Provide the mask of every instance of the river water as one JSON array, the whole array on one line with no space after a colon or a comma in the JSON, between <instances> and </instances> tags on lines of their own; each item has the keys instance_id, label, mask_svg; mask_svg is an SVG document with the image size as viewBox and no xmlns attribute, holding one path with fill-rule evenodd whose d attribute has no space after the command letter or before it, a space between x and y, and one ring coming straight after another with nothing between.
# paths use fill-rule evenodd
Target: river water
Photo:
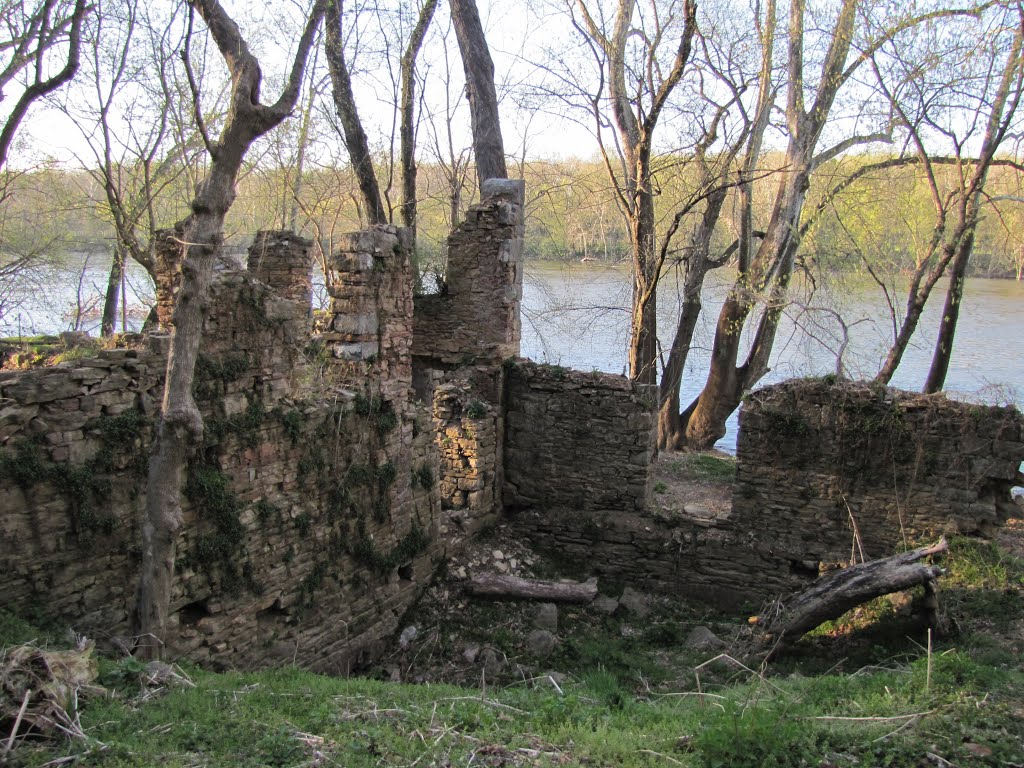
<instances>
[{"instance_id":1,"label":"river water","mask_svg":"<svg viewBox=\"0 0 1024 768\"><path fill-rule=\"evenodd\" d=\"M522 353L535 360L580 369L624 374L629 330L629 283L627 270L582 264L562 265L527 263L524 292ZM828 286L820 285L808 301L805 287L794 292L805 295L785 313L771 359L771 370L760 386L796 376L822 375L834 372L842 337L842 322L848 326L849 340L843 359L845 372L855 378L870 378L878 371L893 336L889 308L879 287L861 279L836 276ZM988 403L1024 402L1024 283L1001 280L969 279L967 283L946 385L952 396ZM712 274L706 283L702 316L684 375L681 401L685 406L699 393L705 381L715 323L731 277ZM945 285L938 285L892 385L918 391L926 378L941 314ZM677 303L673 284L664 281L659 301L659 338L667 351L675 327ZM737 421L734 413L717 447L734 453Z\"/></svg>"}]
</instances>

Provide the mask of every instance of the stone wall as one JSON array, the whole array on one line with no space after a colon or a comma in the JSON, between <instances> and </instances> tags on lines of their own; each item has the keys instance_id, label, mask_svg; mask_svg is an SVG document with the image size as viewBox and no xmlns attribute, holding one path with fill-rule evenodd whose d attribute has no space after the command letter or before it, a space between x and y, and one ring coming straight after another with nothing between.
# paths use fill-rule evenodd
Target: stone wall
<instances>
[{"instance_id":1,"label":"stone wall","mask_svg":"<svg viewBox=\"0 0 1024 768\"><path fill-rule=\"evenodd\" d=\"M447 524L445 533L469 535L494 522L500 513L501 484L499 432L503 429L503 419L496 407L482 398L477 388L465 377L458 377L437 386L433 399L433 421L440 463L439 489L444 520Z\"/></svg>"},{"instance_id":2,"label":"stone wall","mask_svg":"<svg viewBox=\"0 0 1024 768\"><path fill-rule=\"evenodd\" d=\"M177 629L168 640L173 652L216 665L249 666L287 662L340 673L375 655L424 585L442 551L438 536L438 468L429 409L408 403L409 374L400 388L405 400L389 401L383 386L354 392L335 386L331 370L305 363L317 354L308 334L310 242L272 232L258 238L249 260L275 286L271 287L244 272L221 273L210 302L194 389L205 418L205 436L189 467L172 609ZM161 394L167 336L155 335L146 349L106 351L95 358L32 371L0 374L0 537L15 544L0 549L0 592L3 606L19 613L60 620L105 640L128 633L139 562L139 530L148 455Z\"/></svg>"},{"instance_id":3,"label":"stone wall","mask_svg":"<svg viewBox=\"0 0 1024 768\"><path fill-rule=\"evenodd\" d=\"M599 373L586 373L526 361L509 366L504 465L505 475L505 507L510 510L543 508L559 515L563 510L629 512L645 509L650 499L651 485L650 467L655 455L655 395L621 376Z\"/></svg>"},{"instance_id":4,"label":"stone wall","mask_svg":"<svg viewBox=\"0 0 1024 768\"><path fill-rule=\"evenodd\" d=\"M817 563L849 560L852 552L869 559L887 555L907 542L944 533L986 533L1018 511L1010 496L1024 453L1024 417L1013 407L989 407L861 384L812 379L796 380L758 390L746 398L740 413L737 480L733 500L733 515L772 544L774 557L816 570Z\"/></svg>"},{"instance_id":5,"label":"stone wall","mask_svg":"<svg viewBox=\"0 0 1024 768\"><path fill-rule=\"evenodd\" d=\"M731 508L711 510L695 505L671 512L650 504L645 510L625 503L604 509L557 488L559 443L563 454L580 455L580 467L592 460L591 478L600 478L614 462L595 445L579 445L566 430L544 459L538 452L533 470L548 478L514 519L515 528L544 550L585 574L664 593L690 596L719 606L753 604L806 585L824 565L885 556L905 545L946 533L989 533L992 526L1021 511L1010 499L1010 488L1019 482L1018 467L1024 456L1024 417L1014 408L987 407L859 384L834 385L820 380L797 380L760 390L747 397L740 413L737 474ZM514 384L510 391L509 434L542 422L545 408L563 412L559 394L539 395L520 417L513 412L527 402ZM508 456L509 478L521 476L514 463L531 484L530 461ZM571 464L566 478L571 488L575 477ZM549 507L548 500L558 500L559 508ZM507 485L506 500L515 497Z\"/></svg>"},{"instance_id":6,"label":"stone wall","mask_svg":"<svg viewBox=\"0 0 1024 768\"><path fill-rule=\"evenodd\" d=\"M448 238L445 290L439 294L417 297L415 305L415 328L413 353L417 360L418 373L428 377L428 370L447 370L472 364L496 363L519 354L524 225L523 208L524 182L507 180L488 180L482 190L483 202L469 208L464 220Z\"/></svg>"}]
</instances>

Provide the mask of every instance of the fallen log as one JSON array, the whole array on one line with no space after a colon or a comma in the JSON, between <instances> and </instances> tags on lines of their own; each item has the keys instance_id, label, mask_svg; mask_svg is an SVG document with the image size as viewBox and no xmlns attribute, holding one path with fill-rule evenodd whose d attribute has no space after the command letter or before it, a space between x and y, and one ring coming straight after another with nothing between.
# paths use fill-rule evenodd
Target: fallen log
<instances>
[{"instance_id":1,"label":"fallen log","mask_svg":"<svg viewBox=\"0 0 1024 768\"><path fill-rule=\"evenodd\" d=\"M919 584L924 586L934 608L935 579L945 571L939 566L918 562L928 556L944 552L949 545L943 538L935 544L885 558L847 567L822 576L809 588L776 604L773 617L766 623L764 639L774 645L768 656L774 656L785 646L826 621L840 617L849 610L876 597L908 589Z\"/></svg>"},{"instance_id":2,"label":"fallen log","mask_svg":"<svg viewBox=\"0 0 1024 768\"><path fill-rule=\"evenodd\" d=\"M590 603L598 594L597 580L593 579L583 582L557 582L537 580L529 580L514 576L491 573L479 573L474 575L465 587L470 595L482 597L538 600L546 602L577 603Z\"/></svg>"}]
</instances>

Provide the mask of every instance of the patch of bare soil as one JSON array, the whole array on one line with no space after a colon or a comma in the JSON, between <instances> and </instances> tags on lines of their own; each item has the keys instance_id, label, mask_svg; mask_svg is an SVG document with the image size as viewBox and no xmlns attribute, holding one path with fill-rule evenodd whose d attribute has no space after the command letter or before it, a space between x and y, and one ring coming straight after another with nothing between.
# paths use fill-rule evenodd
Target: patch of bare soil
<instances>
[{"instance_id":1,"label":"patch of bare soil","mask_svg":"<svg viewBox=\"0 0 1024 768\"><path fill-rule=\"evenodd\" d=\"M654 472L654 509L666 517L687 515L692 517L713 518L727 516L731 510L732 487L735 471L735 457L718 450L700 453L684 452L662 452L655 463Z\"/></svg>"}]
</instances>

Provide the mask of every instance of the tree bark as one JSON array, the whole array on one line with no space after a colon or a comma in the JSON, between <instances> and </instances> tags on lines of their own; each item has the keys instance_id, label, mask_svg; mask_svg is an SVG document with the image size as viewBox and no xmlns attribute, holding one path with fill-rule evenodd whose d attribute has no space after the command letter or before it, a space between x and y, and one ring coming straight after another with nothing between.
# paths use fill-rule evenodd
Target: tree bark
<instances>
[{"instance_id":1,"label":"tree bark","mask_svg":"<svg viewBox=\"0 0 1024 768\"><path fill-rule=\"evenodd\" d=\"M783 601L781 613L765 628L765 639L773 644L771 655L775 655L785 646L826 621L837 618L853 608L871 599L933 581L945 571L940 567L918 562L926 557L946 551L948 547L946 540L942 539L935 544L885 558L837 570L819 578L811 587Z\"/></svg>"},{"instance_id":2,"label":"tree bark","mask_svg":"<svg viewBox=\"0 0 1024 768\"><path fill-rule=\"evenodd\" d=\"M515 576L490 573L480 573L473 576L465 587L470 595L481 597L526 599L550 602L577 603L589 603L597 596L598 590L596 578L586 582L557 582L523 579Z\"/></svg>"},{"instance_id":3,"label":"tree bark","mask_svg":"<svg viewBox=\"0 0 1024 768\"><path fill-rule=\"evenodd\" d=\"M325 46L325 51L332 84L332 92L336 110L343 129L345 143L361 194L369 225L387 224L387 215L381 194L368 144L368 140L359 118L344 53L341 31L340 0L327 0Z\"/></svg>"},{"instance_id":4,"label":"tree bark","mask_svg":"<svg viewBox=\"0 0 1024 768\"><path fill-rule=\"evenodd\" d=\"M415 238L417 211L417 168L415 158L415 127L414 123L415 101L415 62L437 5L437 0L427 0L423 6L401 61L401 102L400 149L402 184L401 214L403 226L412 230L415 248Z\"/></svg>"},{"instance_id":5,"label":"tree bark","mask_svg":"<svg viewBox=\"0 0 1024 768\"><path fill-rule=\"evenodd\" d=\"M114 250L111 267L109 273L101 319L101 336L108 337L115 333L116 326L118 306L125 266L124 253L119 244Z\"/></svg>"},{"instance_id":6,"label":"tree bark","mask_svg":"<svg viewBox=\"0 0 1024 768\"><path fill-rule=\"evenodd\" d=\"M215 255L222 241L224 218L235 198L235 184L244 156L252 142L284 120L296 105L305 63L325 8L319 2L313 7L300 40L287 84L278 101L271 105L260 104L261 69L235 23L216 0L191 0L190 5L202 16L229 69L232 84L228 116L219 139L209 145L212 160L208 176L199 187L191 205L192 213L184 223L182 283L174 313L174 330L167 365L161 415L154 450L150 460L144 520L142 527L142 562L135 616L140 656L159 659L167 639L177 537L182 522L181 491L187 459L201 442L204 423L191 393Z\"/></svg>"},{"instance_id":7,"label":"tree bark","mask_svg":"<svg viewBox=\"0 0 1024 768\"><path fill-rule=\"evenodd\" d=\"M494 68L480 19L475 0L450 0L451 14L464 66L477 170L478 186L482 189L483 182L490 178L507 178L507 173L494 76Z\"/></svg>"}]
</instances>

